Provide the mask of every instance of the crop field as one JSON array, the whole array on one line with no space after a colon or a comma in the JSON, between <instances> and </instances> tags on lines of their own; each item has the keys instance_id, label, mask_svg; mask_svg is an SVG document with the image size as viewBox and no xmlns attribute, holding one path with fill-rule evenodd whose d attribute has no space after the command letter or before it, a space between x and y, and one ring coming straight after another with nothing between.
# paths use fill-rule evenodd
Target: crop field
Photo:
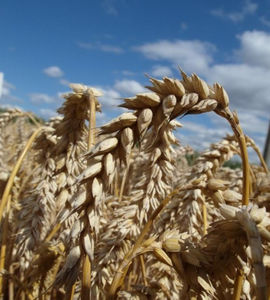
<instances>
[{"instance_id":1,"label":"crop field","mask_svg":"<svg viewBox=\"0 0 270 300\"><path fill-rule=\"evenodd\" d=\"M65 95L63 104L58 110L59 115L45 123L32 114L16 109L10 109L0 112L0 217L1 223L0 252L0 299L17 300L127 299L270 299L270 179L269 172L256 143L242 131L237 114L230 109L229 97L223 87L217 83L211 86L194 74L190 76L181 71L182 80L165 77L161 80L150 78L149 91L123 100L121 106L127 111L101 127L96 127L96 115L102 110L97 97L102 96L98 90L81 84L70 84L71 92ZM194 160L189 160L193 150L183 146L173 133L185 125L185 114L203 114L213 112L228 122L231 128L227 136L213 144ZM224 166L235 155L241 156L241 168L232 169ZM248 146L258 155L260 165L251 165L248 159Z\"/></svg>"}]
</instances>

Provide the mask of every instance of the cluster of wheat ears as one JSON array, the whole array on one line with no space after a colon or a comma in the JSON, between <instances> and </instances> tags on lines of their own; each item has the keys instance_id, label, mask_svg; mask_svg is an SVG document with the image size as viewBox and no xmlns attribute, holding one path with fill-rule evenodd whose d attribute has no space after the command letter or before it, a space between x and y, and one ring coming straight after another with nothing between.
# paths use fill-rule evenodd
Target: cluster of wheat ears
<instances>
[{"instance_id":1,"label":"cluster of wheat ears","mask_svg":"<svg viewBox=\"0 0 270 300\"><path fill-rule=\"evenodd\" d=\"M1 223L0 290L0 299L157 299L269 299L270 267L270 176L259 150L254 141L243 133L236 112L230 112L228 94L220 84L210 86L195 74L188 76L181 70L182 80L164 77L161 81L150 77L149 92L126 98L120 106L129 110L98 129L95 124L95 113L101 110L98 100L99 90L79 84L71 84L72 92L64 95L65 101L58 111L61 117L53 118L45 124L39 123L31 114L12 109L0 114L0 219ZM183 127L176 119L187 114L199 114L212 111L229 122L233 132L201 154L192 166L186 165L185 154L189 150L180 145L173 133L176 127ZM222 166L236 154L240 155L243 168L234 170ZM247 146L253 148L259 156L261 166L248 164Z\"/></svg>"}]
</instances>

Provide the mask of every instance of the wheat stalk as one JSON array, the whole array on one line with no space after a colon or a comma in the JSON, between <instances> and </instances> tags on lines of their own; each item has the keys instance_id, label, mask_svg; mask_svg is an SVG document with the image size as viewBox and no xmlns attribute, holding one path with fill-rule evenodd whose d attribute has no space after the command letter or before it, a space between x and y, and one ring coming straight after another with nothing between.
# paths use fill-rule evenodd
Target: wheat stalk
<instances>
[{"instance_id":1,"label":"wheat stalk","mask_svg":"<svg viewBox=\"0 0 270 300\"><path fill-rule=\"evenodd\" d=\"M93 298L98 299L117 298L145 298L164 299L195 298L210 299L253 297L266 298L266 284L264 272L268 273L267 252L270 238L268 205L270 192L268 171L254 142L242 133L236 113L230 112L228 95L218 83L210 86L194 74L189 77L182 71L182 80L165 77L161 80L151 78L150 92L124 99L122 106L130 110L96 130L95 125L95 109L100 110L96 97L100 94L97 90L81 85L72 85L73 92L65 96L66 100L59 111L62 117L51 119L36 141L28 155L31 165L23 164L13 181L9 195L11 207L8 211L10 219L5 218L6 229L2 229L1 266L7 268L0 278L3 297L52 299ZM189 148L175 147L178 143L173 134L174 128L181 125L174 119L190 114L198 114L212 111L226 119L230 124L234 134L213 145L210 149L200 155L192 167L187 166L185 155L191 153ZM9 160L3 162L7 167L8 173L20 149L15 143L24 144L32 128L22 117L11 123L8 115L3 117L2 145L8 142L11 146L4 149ZM230 170L222 164L235 154L241 155L243 168L238 170ZM252 147L260 158L262 166L249 166L246 147ZM17 238L15 242L4 238L10 233ZM0 185L5 186L8 177L4 173ZM238 207L251 201L248 207ZM13 136L7 134L11 130L15 131ZM95 138L99 142L94 146ZM5 251L5 240L8 247Z\"/></svg>"},{"instance_id":2,"label":"wheat stalk","mask_svg":"<svg viewBox=\"0 0 270 300\"><path fill-rule=\"evenodd\" d=\"M89 102L89 93L93 91L86 86L78 85L72 85L74 92L65 96L67 100L59 110L59 113L63 114L65 118L54 124L55 128L52 132L51 136L45 139L45 143L36 144L36 149L42 149L39 160L43 163L43 168L35 193L31 192L31 198L26 199L27 206L19 213L29 216L28 220L24 217L23 231L19 232L20 244L20 251L23 252L33 250L36 245L40 244L49 232L55 222L55 218L57 211L62 209L73 190L74 177L76 177L83 168L83 163L81 159L81 153L85 151L85 139L87 132L85 122L88 118ZM34 223L28 209L31 207L31 201L36 206L36 212L40 214Z\"/></svg>"},{"instance_id":3,"label":"wheat stalk","mask_svg":"<svg viewBox=\"0 0 270 300\"><path fill-rule=\"evenodd\" d=\"M77 198L83 199L83 195L74 198L71 204L72 211L65 214L70 215L74 211L79 212L83 210L88 216L89 220L89 225L85 224L85 221L81 221L79 232L84 232L84 227L87 226L97 235L99 230L98 219L100 202L103 192L109 189L114 177L114 167L115 161L119 160L126 163L132 147L134 143L141 140L144 133L151 128L154 134L154 139L149 147L149 151L152 151L163 126L167 124L171 118L188 113L201 113L215 110L214 111L228 119L233 129L238 136L239 140L242 144L241 148L244 155L245 170L248 168L244 142L241 138L241 131L236 116L231 113L228 108L228 98L226 93L222 87L216 84L213 89L210 89L205 82L200 79L195 75L188 77L182 71L183 81L166 78L162 82L152 78L149 80L154 84L150 89L156 93L140 94L133 98L125 99L125 103L121 106L135 110L135 113L126 113L102 127L100 134L111 134L111 137L105 139L99 144L87 155L91 161L90 165L80 176L77 181L79 184L89 180L91 187L89 195L92 199L88 205L88 210L84 206L84 201L78 204ZM78 245L78 239L75 243L72 249L76 254L76 263L72 265L72 268L65 268L58 279L61 283L64 276L74 268L78 269L80 259L86 255L93 258L93 238L84 234L79 240L84 240L82 247ZM247 199L247 192L248 181L244 178L244 195L243 199ZM102 178L110 174L109 181L102 184ZM61 217L61 223L65 218ZM86 249L90 247L91 251Z\"/></svg>"}]
</instances>

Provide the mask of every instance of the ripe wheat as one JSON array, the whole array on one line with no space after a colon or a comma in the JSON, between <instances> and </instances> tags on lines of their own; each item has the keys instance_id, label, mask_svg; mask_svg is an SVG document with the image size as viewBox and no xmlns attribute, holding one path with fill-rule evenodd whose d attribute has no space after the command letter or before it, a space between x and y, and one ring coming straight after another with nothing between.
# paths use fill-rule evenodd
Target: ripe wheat
<instances>
[{"instance_id":1,"label":"ripe wheat","mask_svg":"<svg viewBox=\"0 0 270 300\"><path fill-rule=\"evenodd\" d=\"M96 130L95 126L95 112L101 110L97 97L102 96L98 90L79 84L71 84L72 92L64 96L65 101L58 111L60 115L37 129L30 139L36 138L31 150L28 139L34 127L26 125L24 112L15 110L0 114L0 191L3 196L0 206L1 224L0 295L7 299L164 299L240 299L240 294L246 299L266 299L270 275L269 244L270 240L269 173L258 148L252 139L244 135L236 113L230 112L228 95L220 84L210 86L196 75L188 76L181 70L182 80L165 77L161 80L150 78L149 92L126 98L120 106L129 110ZM193 149L182 147L173 131L186 125L184 115L206 113L213 112L227 120L232 128L233 134L214 144L197 158L193 165L189 167L185 157ZM242 160L242 169L234 170L222 166L235 155L239 155ZM262 166L253 166L248 163L247 147L253 148L258 155ZM22 151L27 151L28 159L18 163ZM9 138L10 148L4 148L5 138ZM9 136L11 126L16 134ZM183 124L177 121L177 117L182 117ZM95 139L99 142L93 147Z\"/></svg>"}]
</instances>

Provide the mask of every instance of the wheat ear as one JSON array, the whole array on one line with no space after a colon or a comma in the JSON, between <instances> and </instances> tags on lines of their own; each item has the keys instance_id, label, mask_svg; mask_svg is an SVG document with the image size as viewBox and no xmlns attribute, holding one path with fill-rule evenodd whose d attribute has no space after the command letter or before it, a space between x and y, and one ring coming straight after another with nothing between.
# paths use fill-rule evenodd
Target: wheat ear
<instances>
[{"instance_id":1,"label":"wheat ear","mask_svg":"<svg viewBox=\"0 0 270 300\"><path fill-rule=\"evenodd\" d=\"M247 201L247 191L249 188L248 178L245 178L247 174L248 166L247 154L245 145L245 141L243 141L241 133L242 132L235 114L234 116L228 108L229 100L225 90L220 85L216 84L212 90L208 87L206 83L194 75L190 78L182 71L183 80L181 84L182 87L190 92L198 91L198 98L190 106L190 101L188 101L183 96L181 101L175 104L175 107L172 111L172 117L186 113L200 113L213 110L220 115L226 118L230 123L236 135L237 133L241 144L241 148L245 172L244 173L244 192L243 201ZM160 95L166 95L171 88L177 86L179 88L179 83L166 78L162 82L151 78L151 80L155 87L150 87L150 89ZM131 101L121 106L133 109L141 106L141 101ZM110 290L111 295L115 292L119 285L113 283ZM189 94L194 98L187 98L190 99L195 99L196 94ZM207 98L208 95L210 99L198 101L201 98ZM188 109L184 108L187 102L189 105ZM117 278L115 282L119 282Z\"/></svg>"},{"instance_id":2,"label":"wheat ear","mask_svg":"<svg viewBox=\"0 0 270 300\"><path fill-rule=\"evenodd\" d=\"M77 183L82 183L89 181L92 187L89 195L93 198L89 202L87 209L84 205L83 196L74 197L71 204L71 212L62 214L70 215L73 211L80 212L83 210L88 215L90 232L94 232L98 235L98 208L101 204L102 193L108 189L114 176L114 165L116 160L120 160L126 162L129 154L134 143L141 140L142 133L152 128L157 138L163 125L170 120L180 115L214 111L224 117L228 118L236 133L239 133L239 127L235 119L231 120L233 115L228 108L228 97L223 88L219 85L215 85L214 88L209 88L205 82L195 75L188 77L182 71L183 81L166 78L162 81L151 78L150 81L154 84L150 89L155 93L140 94L133 98L125 99L125 103L121 106L135 110L135 113L126 113L101 128L101 134L111 134L112 137L105 139L99 144L87 155L91 160L92 164L81 175L78 179ZM93 255L93 239L83 233L84 246L78 246L78 240L70 251L76 253L76 263L73 263L72 268L77 268L82 257L87 253L91 256ZM148 119L140 118L141 114L145 114L145 109L152 110L152 116ZM61 281L59 276L59 283L63 280L64 274L71 271L70 267L61 273ZM81 222L79 233L84 232L85 222ZM106 175L110 178L108 182L102 180ZM244 191L248 182L244 179ZM67 259L67 266L71 263ZM62 217L62 221L66 218ZM156 140L154 139L153 146Z\"/></svg>"},{"instance_id":3,"label":"wheat ear","mask_svg":"<svg viewBox=\"0 0 270 300\"><path fill-rule=\"evenodd\" d=\"M16 164L13 169L10 176L8 181L4 192L2 198L0 205L0 222L2 219L3 213L7 202L9 193L13 183L14 179L27 152L30 148L35 139L40 133L40 132L45 128L41 127L34 132L28 141Z\"/></svg>"}]
</instances>

